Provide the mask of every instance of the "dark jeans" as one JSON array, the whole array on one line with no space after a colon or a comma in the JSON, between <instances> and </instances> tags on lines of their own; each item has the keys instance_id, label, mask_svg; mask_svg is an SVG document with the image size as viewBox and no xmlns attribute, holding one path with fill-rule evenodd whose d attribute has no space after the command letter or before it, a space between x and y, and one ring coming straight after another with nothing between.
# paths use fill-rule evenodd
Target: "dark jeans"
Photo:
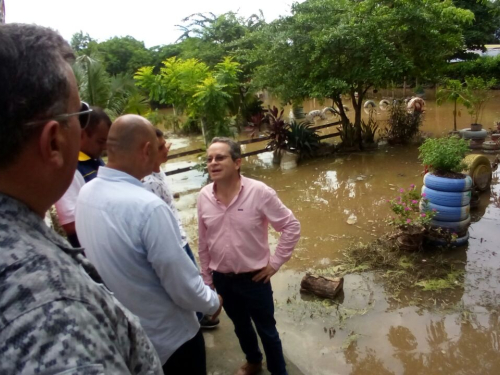
<instances>
[{"instance_id":1,"label":"dark jeans","mask_svg":"<svg viewBox=\"0 0 500 375\"><path fill-rule=\"evenodd\" d=\"M68 242L75 248L80 248L81 246L79 242L79 240L76 233L75 234L69 235L67 235Z\"/></svg>"},{"instance_id":2,"label":"dark jeans","mask_svg":"<svg viewBox=\"0 0 500 375\"><path fill-rule=\"evenodd\" d=\"M187 244L183 247L185 251L189 257L195 265L197 267L198 267L193 253L188 243L185 243Z\"/></svg>"},{"instance_id":3,"label":"dark jeans","mask_svg":"<svg viewBox=\"0 0 500 375\"><path fill-rule=\"evenodd\" d=\"M200 330L193 338L185 343L175 351L163 366L163 371L165 375L170 374L174 375L178 374L201 375L206 375L206 361L205 342L202 334Z\"/></svg>"},{"instance_id":4,"label":"dark jeans","mask_svg":"<svg viewBox=\"0 0 500 375\"><path fill-rule=\"evenodd\" d=\"M276 322L274 318L274 307L271 283L255 282L251 280L252 274L229 276L213 271L214 286L223 299L223 307L235 327L235 332L248 362L253 363L258 363L262 361L263 357L258 345L258 339L252 324L252 319L261 339L266 357L268 370L274 375L280 375L287 374L280 337L276 328Z\"/></svg>"}]
</instances>

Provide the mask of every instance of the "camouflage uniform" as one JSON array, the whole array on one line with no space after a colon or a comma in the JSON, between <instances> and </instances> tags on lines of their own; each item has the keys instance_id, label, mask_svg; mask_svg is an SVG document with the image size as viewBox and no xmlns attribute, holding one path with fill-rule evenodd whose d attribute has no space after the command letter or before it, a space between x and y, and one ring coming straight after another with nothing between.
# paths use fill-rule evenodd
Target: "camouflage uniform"
<instances>
[{"instance_id":1,"label":"camouflage uniform","mask_svg":"<svg viewBox=\"0 0 500 375\"><path fill-rule=\"evenodd\" d=\"M0 193L0 374L162 374L161 364L153 347L140 325L139 320L121 305L104 286L96 270L78 249L72 249L67 242L44 224L43 220L22 203Z\"/></svg>"}]
</instances>

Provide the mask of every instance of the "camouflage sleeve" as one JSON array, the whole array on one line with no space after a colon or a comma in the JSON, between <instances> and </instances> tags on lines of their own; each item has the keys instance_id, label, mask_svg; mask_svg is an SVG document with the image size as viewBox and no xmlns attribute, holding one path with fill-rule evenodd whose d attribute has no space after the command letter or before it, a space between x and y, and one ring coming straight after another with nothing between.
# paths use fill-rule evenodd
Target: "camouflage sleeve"
<instances>
[{"instance_id":1,"label":"camouflage sleeve","mask_svg":"<svg viewBox=\"0 0 500 375\"><path fill-rule=\"evenodd\" d=\"M95 306L77 301L65 299L47 303L24 314L9 322L0 333L0 352L2 356L0 363L0 374L89 374L162 374L161 366L152 345L145 335L136 318L132 316L126 316L124 311L117 307L108 307L114 311L106 311L106 306ZM1 315L1 319L6 323L6 317Z\"/></svg>"}]
</instances>

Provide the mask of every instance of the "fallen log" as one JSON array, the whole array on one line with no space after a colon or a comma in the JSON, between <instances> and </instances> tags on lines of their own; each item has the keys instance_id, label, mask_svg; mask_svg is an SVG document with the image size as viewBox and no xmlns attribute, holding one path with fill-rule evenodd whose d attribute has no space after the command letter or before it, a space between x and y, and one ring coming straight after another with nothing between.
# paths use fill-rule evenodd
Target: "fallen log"
<instances>
[{"instance_id":1,"label":"fallen log","mask_svg":"<svg viewBox=\"0 0 500 375\"><path fill-rule=\"evenodd\" d=\"M303 278L301 282L301 292L308 292L313 294L319 297L333 299L343 290L343 277L334 277L334 278L311 274L307 273Z\"/></svg>"}]
</instances>

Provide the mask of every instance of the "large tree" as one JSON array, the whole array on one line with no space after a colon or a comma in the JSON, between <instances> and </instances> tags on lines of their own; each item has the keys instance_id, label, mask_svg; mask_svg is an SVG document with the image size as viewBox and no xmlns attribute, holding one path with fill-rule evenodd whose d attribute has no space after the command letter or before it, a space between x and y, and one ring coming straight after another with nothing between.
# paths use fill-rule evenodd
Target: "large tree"
<instances>
[{"instance_id":1,"label":"large tree","mask_svg":"<svg viewBox=\"0 0 500 375\"><path fill-rule=\"evenodd\" d=\"M239 72L239 64L227 57L213 68L196 59L180 59L173 57L164 61L159 73L155 74L153 66L141 67L134 77L138 86L149 91L150 98L163 104L172 104L174 109L200 121L205 141L211 136L220 135L229 135L229 124L228 120L231 100L237 87L237 76Z\"/></svg>"},{"instance_id":2,"label":"large tree","mask_svg":"<svg viewBox=\"0 0 500 375\"><path fill-rule=\"evenodd\" d=\"M98 44L98 50L102 55L107 72L112 75L123 74L133 75L140 67L151 64L153 61L153 53L145 47L143 42L137 40L129 35L125 37L114 37Z\"/></svg>"},{"instance_id":3,"label":"large tree","mask_svg":"<svg viewBox=\"0 0 500 375\"><path fill-rule=\"evenodd\" d=\"M212 13L199 13L191 15L183 20L183 24L178 26L184 31L179 39L180 55L183 59L195 58L213 67L229 55L235 61L239 63L238 83L236 94L231 100L231 110L234 115L241 113L249 113L254 100L251 83L254 70L261 60L252 55L252 51L256 48L254 35L266 25L263 13L254 14L247 18L241 17L232 12L216 15Z\"/></svg>"},{"instance_id":4,"label":"large tree","mask_svg":"<svg viewBox=\"0 0 500 375\"><path fill-rule=\"evenodd\" d=\"M350 121L343 109L342 94L348 95L355 111L354 125L359 139L361 132L361 111L364 98L370 88L384 86L393 81L402 81L405 76L432 78L438 73L451 55L463 45L462 25L473 20L473 14L466 10L455 8L451 0L366 0L362 1L346 0L309 0L292 5L292 15L273 22L260 36L259 50L255 53L260 57L264 56L266 62L258 68L257 79L261 86L270 89L285 101L303 100L308 97L332 99L338 108L344 125L349 127Z\"/></svg>"},{"instance_id":5,"label":"large tree","mask_svg":"<svg viewBox=\"0 0 500 375\"><path fill-rule=\"evenodd\" d=\"M500 35L496 35L500 29L500 0L453 0L456 7L471 10L474 14L474 21L469 24L465 25L463 33L465 41L465 48L460 50L457 56L463 58L468 57L466 50L480 50L485 51L484 44L498 43ZM477 54L471 54L469 57L476 58Z\"/></svg>"}]
</instances>

